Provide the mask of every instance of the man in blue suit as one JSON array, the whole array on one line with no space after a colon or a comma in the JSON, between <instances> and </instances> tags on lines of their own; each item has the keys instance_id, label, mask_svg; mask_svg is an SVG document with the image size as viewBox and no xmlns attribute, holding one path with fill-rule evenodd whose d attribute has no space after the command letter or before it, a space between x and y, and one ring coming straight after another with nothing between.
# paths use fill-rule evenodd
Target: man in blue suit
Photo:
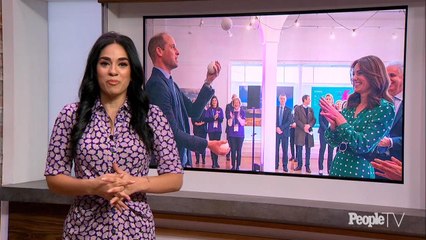
<instances>
[{"instance_id":1,"label":"man in blue suit","mask_svg":"<svg viewBox=\"0 0 426 240\"><path fill-rule=\"evenodd\" d=\"M202 153L207 147L216 154L220 155L224 155L229 152L229 148L220 147L227 141L210 141L196 136L190 135L189 117L198 118L201 114L205 106L214 94L214 90L210 85L219 74L221 67L218 61L215 62L214 71L208 71L205 81L195 101L193 102L181 92L178 86L172 79L172 70L178 67L178 59L179 53L174 38L167 33L159 33L151 38L148 45L148 51L154 66L152 73L147 83L146 88L151 104L158 105L165 115L173 131L179 153L180 158L184 167L192 167L191 155L190 151L194 151Z\"/></svg>"},{"instance_id":2,"label":"man in blue suit","mask_svg":"<svg viewBox=\"0 0 426 240\"><path fill-rule=\"evenodd\" d=\"M403 139L402 135L403 129L403 97L404 75L404 67L402 63L394 62L388 65L386 69L390 80L390 85L388 91L393 98L396 113L392 127L389 136L385 137L380 141L373 157L375 159L371 163L376 170L376 179L385 179L402 181L403 165Z\"/></svg>"},{"instance_id":3,"label":"man in blue suit","mask_svg":"<svg viewBox=\"0 0 426 240\"><path fill-rule=\"evenodd\" d=\"M280 104L277 108L276 117L277 115L276 124L276 152L275 165L275 169L278 170L279 166L279 156L280 144L282 149L282 164L284 172L288 172L288 144L290 133L290 126L293 122L293 116L290 109L286 105L286 96L283 92L279 97Z\"/></svg>"},{"instance_id":4,"label":"man in blue suit","mask_svg":"<svg viewBox=\"0 0 426 240\"><path fill-rule=\"evenodd\" d=\"M386 69L390 80L389 93L393 98L396 113L392 127L390 132L388 136L382 139L378 145L380 149L381 148L387 149L389 153L385 160L389 160L391 156L400 159L403 163L403 140L402 136L403 126L403 100L404 72L404 68L403 64L398 62L394 62L389 64Z\"/></svg>"},{"instance_id":5,"label":"man in blue suit","mask_svg":"<svg viewBox=\"0 0 426 240\"><path fill-rule=\"evenodd\" d=\"M403 150L403 144L402 133L404 126L403 122L404 120L403 114L404 102L403 98L404 82L404 65L399 62L394 62L389 64L386 68L387 73L389 74L390 85L388 90L393 99L395 106L395 117L390 131L388 136L384 137L379 143L374 154L370 158L370 160L374 160L377 165L377 160L389 160L393 157L401 161L401 166L404 161ZM384 173L379 172L375 174L377 179L386 179L386 177L382 177ZM382 169L378 168L378 172Z\"/></svg>"}]
</instances>

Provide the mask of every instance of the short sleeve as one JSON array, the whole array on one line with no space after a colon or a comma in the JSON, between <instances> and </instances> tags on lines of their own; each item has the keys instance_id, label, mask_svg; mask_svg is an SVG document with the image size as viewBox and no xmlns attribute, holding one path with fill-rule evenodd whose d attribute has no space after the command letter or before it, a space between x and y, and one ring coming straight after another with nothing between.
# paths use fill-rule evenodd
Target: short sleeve
<instances>
[{"instance_id":1,"label":"short sleeve","mask_svg":"<svg viewBox=\"0 0 426 240\"><path fill-rule=\"evenodd\" d=\"M154 132L154 150L153 154L157 161L157 170L159 175L167 173L183 173L183 169L179 156L178 151L174 137L173 132L165 116L158 106L150 105L149 118L148 123L149 121L150 126Z\"/></svg>"},{"instance_id":2,"label":"short sleeve","mask_svg":"<svg viewBox=\"0 0 426 240\"><path fill-rule=\"evenodd\" d=\"M65 106L60 112L57 117L52 131L47 154L46 162L46 166L44 174L46 176L63 174L67 175L71 175L72 164L70 145L69 147L70 142L71 132L75 122L75 116L77 108L77 104L73 103Z\"/></svg>"}]
</instances>

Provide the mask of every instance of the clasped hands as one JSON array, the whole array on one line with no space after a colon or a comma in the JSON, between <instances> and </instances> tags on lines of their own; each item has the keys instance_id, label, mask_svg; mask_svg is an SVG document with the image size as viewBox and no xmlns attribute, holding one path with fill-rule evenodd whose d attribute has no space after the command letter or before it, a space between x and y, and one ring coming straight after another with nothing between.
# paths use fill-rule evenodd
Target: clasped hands
<instances>
[{"instance_id":1,"label":"clasped hands","mask_svg":"<svg viewBox=\"0 0 426 240\"><path fill-rule=\"evenodd\" d=\"M379 142L378 146L381 147L389 147L391 146L391 142L390 138L386 137L385 137Z\"/></svg>"},{"instance_id":2,"label":"clasped hands","mask_svg":"<svg viewBox=\"0 0 426 240\"><path fill-rule=\"evenodd\" d=\"M304 127L304 131L305 133L309 133L310 131L311 126L309 124L305 124Z\"/></svg>"},{"instance_id":3,"label":"clasped hands","mask_svg":"<svg viewBox=\"0 0 426 240\"><path fill-rule=\"evenodd\" d=\"M113 163L113 168L116 173L111 173L100 176L98 179L97 195L109 200L110 205L112 205L117 211L121 212L129 208L124 202L126 201L131 201L130 195L133 194L130 186L136 182L136 181L132 179L132 176L124 171L118 167L117 163Z\"/></svg>"},{"instance_id":4,"label":"clasped hands","mask_svg":"<svg viewBox=\"0 0 426 240\"><path fill-rule=\"evenodd\" d=\"M320 114L326 118L326 119L330 124L330 126L331 130L335 130L336 127L341 125L347 122L343 115L332 105L327 102L324 98L321 98L319 103L322 110Z\"/></svg>"}]
</instances>

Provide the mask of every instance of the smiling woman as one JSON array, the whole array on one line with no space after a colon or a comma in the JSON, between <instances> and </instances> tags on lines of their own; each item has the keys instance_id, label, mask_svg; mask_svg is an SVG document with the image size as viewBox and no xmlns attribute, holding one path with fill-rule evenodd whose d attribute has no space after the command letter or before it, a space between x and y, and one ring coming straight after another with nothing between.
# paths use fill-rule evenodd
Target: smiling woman
<instances>
[{"instance_id":1,"label":"smiling woman","mask_svg":"<svg viewBox=\"0 0 426 240\"><path fill-rule=\"evenodd\" d=\"M50 190L56 193L75 197L65 222L63 239L92 238L112 239L113 236L122 239L155 239L155 228L152 213L146 199L146 193L160 193L178 191L182 184L182 168L171 129L164 115L158 107L149 104L146 94L143 90L145 83L142 67L132 40L126 36L113 32L108 32L98 38L89 54L86 68L80 88L80 101L65 106L59 114L53 128L46 163L45 176ZM147 177L151 158L158 162L158 176ZM74 175L72 169L74 165L75 171Z\"/></svg>"},{"instance_id":2,"label":"smiling woman","mask_svg":"<svg viewBox=\"0 0 426 240\"><path fill-rule=\"evenodd\" d=\"M320 105L322 109L321 115L325 117L330 124L330 128L327 129L325 133L326 140L334 147L338 147L338 152L335 157L333 165L330 172L330 176L356 178L375 178L375 174L373 166L368 162L373 159L369 159L368 155L379 143L382 138L388 134L391 128L395 114L393 103L388 93L389 81L384 63L377 56L367 56L354 61L351 67L352 76L351 80L353 84L355 93L349 96L347 107L341 113L324 99L320 99Z\"/></svg>"},{"instance_id":3,"label":"smiling woman","mask_svg":"<svg viewBox=\"0 0 426 240\"><path fill-rule=\"evenodd\" d=\"M117 44L112 44L108 46L101 52L97 66L98 80L100 88L101 89L100 94L101 102L110 102L115 98L117 102L120 107L124 102L127 96L127 89L129 85L131 74L130 66L126 51L124 49L121 45ZM111 119L115 119L116 114L118 109L113 107L109 105L105 105L106 110Z\"/></svg>"}]
</instances>

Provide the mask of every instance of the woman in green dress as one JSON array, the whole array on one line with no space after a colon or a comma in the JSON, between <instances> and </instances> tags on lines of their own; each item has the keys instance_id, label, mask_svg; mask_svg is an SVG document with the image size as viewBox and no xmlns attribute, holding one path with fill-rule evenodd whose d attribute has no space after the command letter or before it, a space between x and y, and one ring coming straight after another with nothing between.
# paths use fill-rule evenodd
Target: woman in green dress
<instances>
[{"instance_id":1,"label":"woman in green dress","mask_svg":"<svg viewBox=\"0 0 426 240\"><path fill-rule=\"evenodd\" d=\"M375 56L367 56L354 61L351 66L351 81L355 92L349 96L346 107L341 113L331 106L323 99L320 100L320 105L323 110L321 114L331 123L325 134L326 140L330 145L338 147L338 151L334 159L332 167L330 172L330 176L353 178L366 178L375 179L375 170L367 159L367 155L373 151L382 138L389 133L395 115L392 101L388 93L389 81L385 66L381 60Z\"/></svg>"}]
</instances>

